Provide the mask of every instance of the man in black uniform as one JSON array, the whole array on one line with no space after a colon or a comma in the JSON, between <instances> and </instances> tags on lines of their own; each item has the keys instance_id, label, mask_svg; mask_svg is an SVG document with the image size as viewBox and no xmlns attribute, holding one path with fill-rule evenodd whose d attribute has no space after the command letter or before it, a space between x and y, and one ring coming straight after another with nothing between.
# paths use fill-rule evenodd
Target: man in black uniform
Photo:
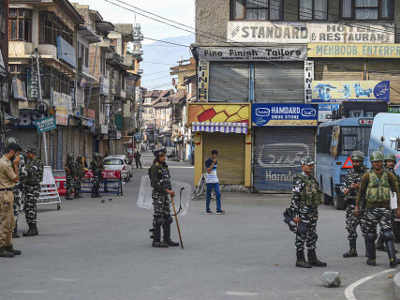
<instances>
[{"instance_id":1,"label":"man in black uniform","mask_svg":"<svg viewBox=\"0 0 400 300\"><path fill-rule=\"evenodd\" d=\"M319 260L316 254L316 244L318 237L316 229L318 218L318 207L321 203L322 194L320 190L317 182L313 175L314 165L314 161L310 158L306 158L301 161L302 168L302 172L295 177L292 192L292 197L290 209L295 212L296 217L294 220L297 224L295 245L297 250L297 257L296 266L303 268L311 268L312 266L321 267L327 267L326 263ZM305 243L308 250L308 263L306 260L304 254L304 249Z\"/></svg>"},{"instance_id":2,"label":"man in black uniform","mask_svg":"<svg viewBox=\"0 0 400 300\"><path fill-rule=\"evenodd\" d=\"M363 164L364 160L364 154L360 151L354 151L351 156L353 164L353 168L349 171L344 180L342 187L342 191L345 196L346 204L346 214L345 219L346 229L348 232L348 237L350 249L349 251L343 254L343 258L354 257L358 256L356 245L357 241L357 228L359 224L364 238L366 233L365 228L365 222L363 222L362 215L356 216L354 214L355 203L357 195L360 185L361 178L367 170Z\"/></svg>"},{"instance_id":3,"label":"man in black uniform","mask_svg":"<svg viewBox=\"0 0 400 300\"><path fill-rule=\"evenodd\" d=\"M149 175L153 189L152 195L154 212L153 219L153 241L152 246L160 248L175 247L179 246L179 244L171 240L171 225L173 221L170 212L170 203L169 196L174 198L175 194L171 186L170 175L166 161L166 152L163 150L154 151L155 159L149 171ZM161 241L161 226L163 229L163 241Z\"/></svg>"}]
</instances>

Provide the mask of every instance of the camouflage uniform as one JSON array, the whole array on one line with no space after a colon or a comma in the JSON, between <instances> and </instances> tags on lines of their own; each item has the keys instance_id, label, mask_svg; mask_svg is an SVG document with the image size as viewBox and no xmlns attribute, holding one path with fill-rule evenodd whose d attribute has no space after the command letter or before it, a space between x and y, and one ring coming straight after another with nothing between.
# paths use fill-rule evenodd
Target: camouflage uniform
<instances>
[{"instance_id":1,"label":"camouflage uniform","mask_svg":"<svg viewBox=\"0 0 400 300\"><path fill-rule=\"evenodd\" d=\"M91 196L92 198L99 197L100 197L99 188L100 190L100 184L102 180L102 172L104 168L102 160L100 154L94 154L92 162L91 160L90 168L93 174L92 183L92 191Z\"/></svg>"},{"instance_id":2,"label":"camouflage uniform","mask_svg":"<svg viewBox=\"0 0 400 300\"><path fill-rule=\"evenodd\" d=\"M24 187L22 182L26 176L27 174L25 168L25 162L23 156L21 156L21 159L19 165L19 181L14 187L14 202L13 206L15 222L15 225L13 234L13 238L17 238L19 237L18 232L18 220L19 214L23 211L24 207Z\"/></svg>"},{"instance_id":3,"label":"camouflage uniform","mask_svg":"<svg viewBox=\"0 0 400 300\"><path fill-rule=\"evenodd\" d=\"M67 155L67 160L65 164L66 182L66 199L72 199L71 196L74 190L74 182L75 164L72 153Z\"/></svg>"},{"instance_id":4,"label":"camouflage uniform","mask_svg":"<svg viewBox=\"0 0 400 300\"><path fill-rule=\"evenodd\" d=\"M75 179L74 184L75 194L75 198L79 198L80 197L81 185L82 178L85 176L84 166L82 161L82 157L81 156L77 156L75 163L74 175Z\"/></svg>"},{"instance_id":5,"label":"camouflage uniform","mask_svg":"<svg viewBox=\"0 0 400 300\"><path fill-rule=\"evenodd\" d=\"M392 212L390 206L390 191L396 192L396 193L399 198L399 188L396 177L392 174L383 169L381 174L377 174L375 170L371 170L362 177L360 191L358 197L358 203L362 203L365 208L366 236L368 259L366 264L370 265L376 265L376 254L375 241L377 237L377 225L379 224L388 252L389 260L391 266L396 266L398 262L396 256L394 246L394 240L392 224ZM379 161L383 161L383 154L376 150L371 156L371 162Z\"/></svg>"},{"instance_id":6,"label":"camouflage uniform","mask_svg":"<svg viewBox=\"0 0 400 300\"><path fill-rule=\"evenodd\" d=\"M294 178L294 182L292 190L292 196L290 208L301 219L297 227L295 243L297 254L297 261L296 265L301 267L320 266L326 266L326 264L318 260L315 253L316 245L318 238L316 230L318 219L318 206L321 204L322 196L319 186L315 178L303 172ZM304 256L304 248L305 244L308 250L308 257L310 265L306 264ZM302 161L302 165L314 165L314 162L310 159L306 159Z\"/></svg>"},{"instance_id":7,"label":"camouflage uniform","mask_svg":"<svg viewBox=\"0 0 400 300\"><path fill-rule=\"evenodd\" d=\"M27 176L23 179L25 198L25 208L24 206L26 221L29 226L29 230L27 234L24 234L29 236L29 231L37 232L36 224L37 222L37 203L39 198L40 192L40 184L43 178L43 164L39 158L37 157L28 160L26 167Z\"/></svg>"}]
</instances>

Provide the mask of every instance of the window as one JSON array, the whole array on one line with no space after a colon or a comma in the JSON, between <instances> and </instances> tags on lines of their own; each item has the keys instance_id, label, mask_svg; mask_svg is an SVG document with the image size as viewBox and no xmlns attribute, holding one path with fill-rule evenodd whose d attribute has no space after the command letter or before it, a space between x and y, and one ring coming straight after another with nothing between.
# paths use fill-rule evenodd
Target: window
<instances>
[{"instance_id":1,"label":"window","mask_svg":"<svg viewBox=\"0 0 400 300\"><path fill-rule=\"evenodd\" d=\"M234 20L282 20L283 14L283 0L231 0L231 19Z\"/></svg>"},{"instance_id":2,"label":"window","mask_svg":"<svg viewBox=\"0 0 400 300\"><path fill-rule=\"evenodd\" d=\"M347 19L368 20L393 19L394 7L394 0L342 0L341 5L342 14L342 18Z\"/></svg>"},{"instance_id":3,"label":"window","mask_svg":"<svg viewBox=\"0 0 400 300\"><path fill-rule=\"evenodd\" d=\"M300 0L299 7L300 7L299 14L299 19L302 20L327 20L328 12L328 0Z\"/></svg>"},{"instance_id":4,"label":"window","mask_svg":"<svg viewBox=\"0 0 400 300\"><path fill-rule=\"evenodd\" d=\"M90 48L86 47L84 49L84 57L85 63L84 63L87 68L89 67L89 49Z\"/></svg>"},{"instance_id":5,"label":"window","mask_svg":"<svg viewBox=\"0 0 400 300\"><path fill-rule=\"evenodd\" d=\"M9 40L14 41L21 41L32 42L32 11L28 9L18 8L9 8Z\"/></svg>"},{"instance_id":6,"label":"window","mask_svg":"<svg viewBox=\"0 0 400 300\"><path fill-rule=\"evenodd\" d=\"M317 153L323 153L327 154L330 153L330 150L332 138L332 128L331 126L327 126L325 127L321 127L318 129L317 148Z\"/></svg>"},{"instance_id":7,"label":"window","mask_svg":"<svg viewBox=\"0 0 400 300\"><path fill-rule=\"evenodd\" d=\"M341 136L340 151L341 155L351 155L351 152L358 150L368 154L369 139L370 140L371 127L341 127Z\"/></svg>"},{"instance_id":8,"label":"window","mask_svg":"<svg viewBox=\"0 0 400 300\"><path fill-rule=\"evenodd\" d=\"M48 12L40 12L40 16L39 20L40 24L40 44L50 44L57 45L57 37L60 36L71 45L73 45L73 32L56 16L52 13Z\"/></svg>"}]
</instances>

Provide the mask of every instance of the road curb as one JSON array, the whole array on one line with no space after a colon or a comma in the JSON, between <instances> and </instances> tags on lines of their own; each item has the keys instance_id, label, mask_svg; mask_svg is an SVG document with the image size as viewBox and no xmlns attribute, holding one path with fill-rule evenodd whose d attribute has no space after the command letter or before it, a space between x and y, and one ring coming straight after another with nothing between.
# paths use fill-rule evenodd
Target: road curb
<instances>
[{"instance_id":1,"label":"road curb","mask_svg":"<svg viewBox=\"0 0 400 300\"><path fill-rule=\"evenodd\" d=\"M398 273L394 276L393 280L394 294L394 299L399 300L400 300L400 273Z\"/></svg>"}]
</instances>

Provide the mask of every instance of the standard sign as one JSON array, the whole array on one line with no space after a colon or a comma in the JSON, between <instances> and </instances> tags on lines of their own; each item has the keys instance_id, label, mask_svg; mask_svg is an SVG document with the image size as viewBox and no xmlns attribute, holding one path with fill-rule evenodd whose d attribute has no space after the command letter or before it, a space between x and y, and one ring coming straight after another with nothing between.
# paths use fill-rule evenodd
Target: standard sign
<instances>
[{"instance_id":1,"label":"standard sign","mask_svg":"<svg viewBox=\"0 0 400 300\"><path fill-rule=\"evenodd\" d=\"M41 133L53 130L57 128L56 123L56 121L54 117L48 117L50 118L45 118L34 122L34 124L37 128L37 130Z\"/></svg>"},{"instance_id":2,"label":"standard sign","mask_svg":"<svg viewBox=\"0 0 400 300\"><path fill-rule=\"evenodd\" d=\"M235 47L215 47L199 48L198 53L200 60L211 61L300 61L305 60L307 51L305 46L299 46L297 47L249 47L245 48Z\"/></svg>"},{"instance_id":3,"label":"standard sign","mask_svg":"<svg viewBox=\"0 0 400 300\"><path fill-rule=\"evenodd\" d=\"M232 21L228 23L227 41L232 42L272 43L309 43L313 42L318 43L327 43L331 42L340 43L395 43L395 34L394 25L390 23L386 24L360 24L356 23L352 24L318 23L271 22L267 21L263 22L252 22Z\"/></svg>"},{"instance_id":4,"label":"standard sign","mask_svg":"<svg viewBox=\"0 0 400 300\"><path fill-rule=\"evenodd\" d=\"M308 57L316 57L349 58L400 58L400 44L334 44L312 43L308 45Z\"/></svg>"}]
</instances>

